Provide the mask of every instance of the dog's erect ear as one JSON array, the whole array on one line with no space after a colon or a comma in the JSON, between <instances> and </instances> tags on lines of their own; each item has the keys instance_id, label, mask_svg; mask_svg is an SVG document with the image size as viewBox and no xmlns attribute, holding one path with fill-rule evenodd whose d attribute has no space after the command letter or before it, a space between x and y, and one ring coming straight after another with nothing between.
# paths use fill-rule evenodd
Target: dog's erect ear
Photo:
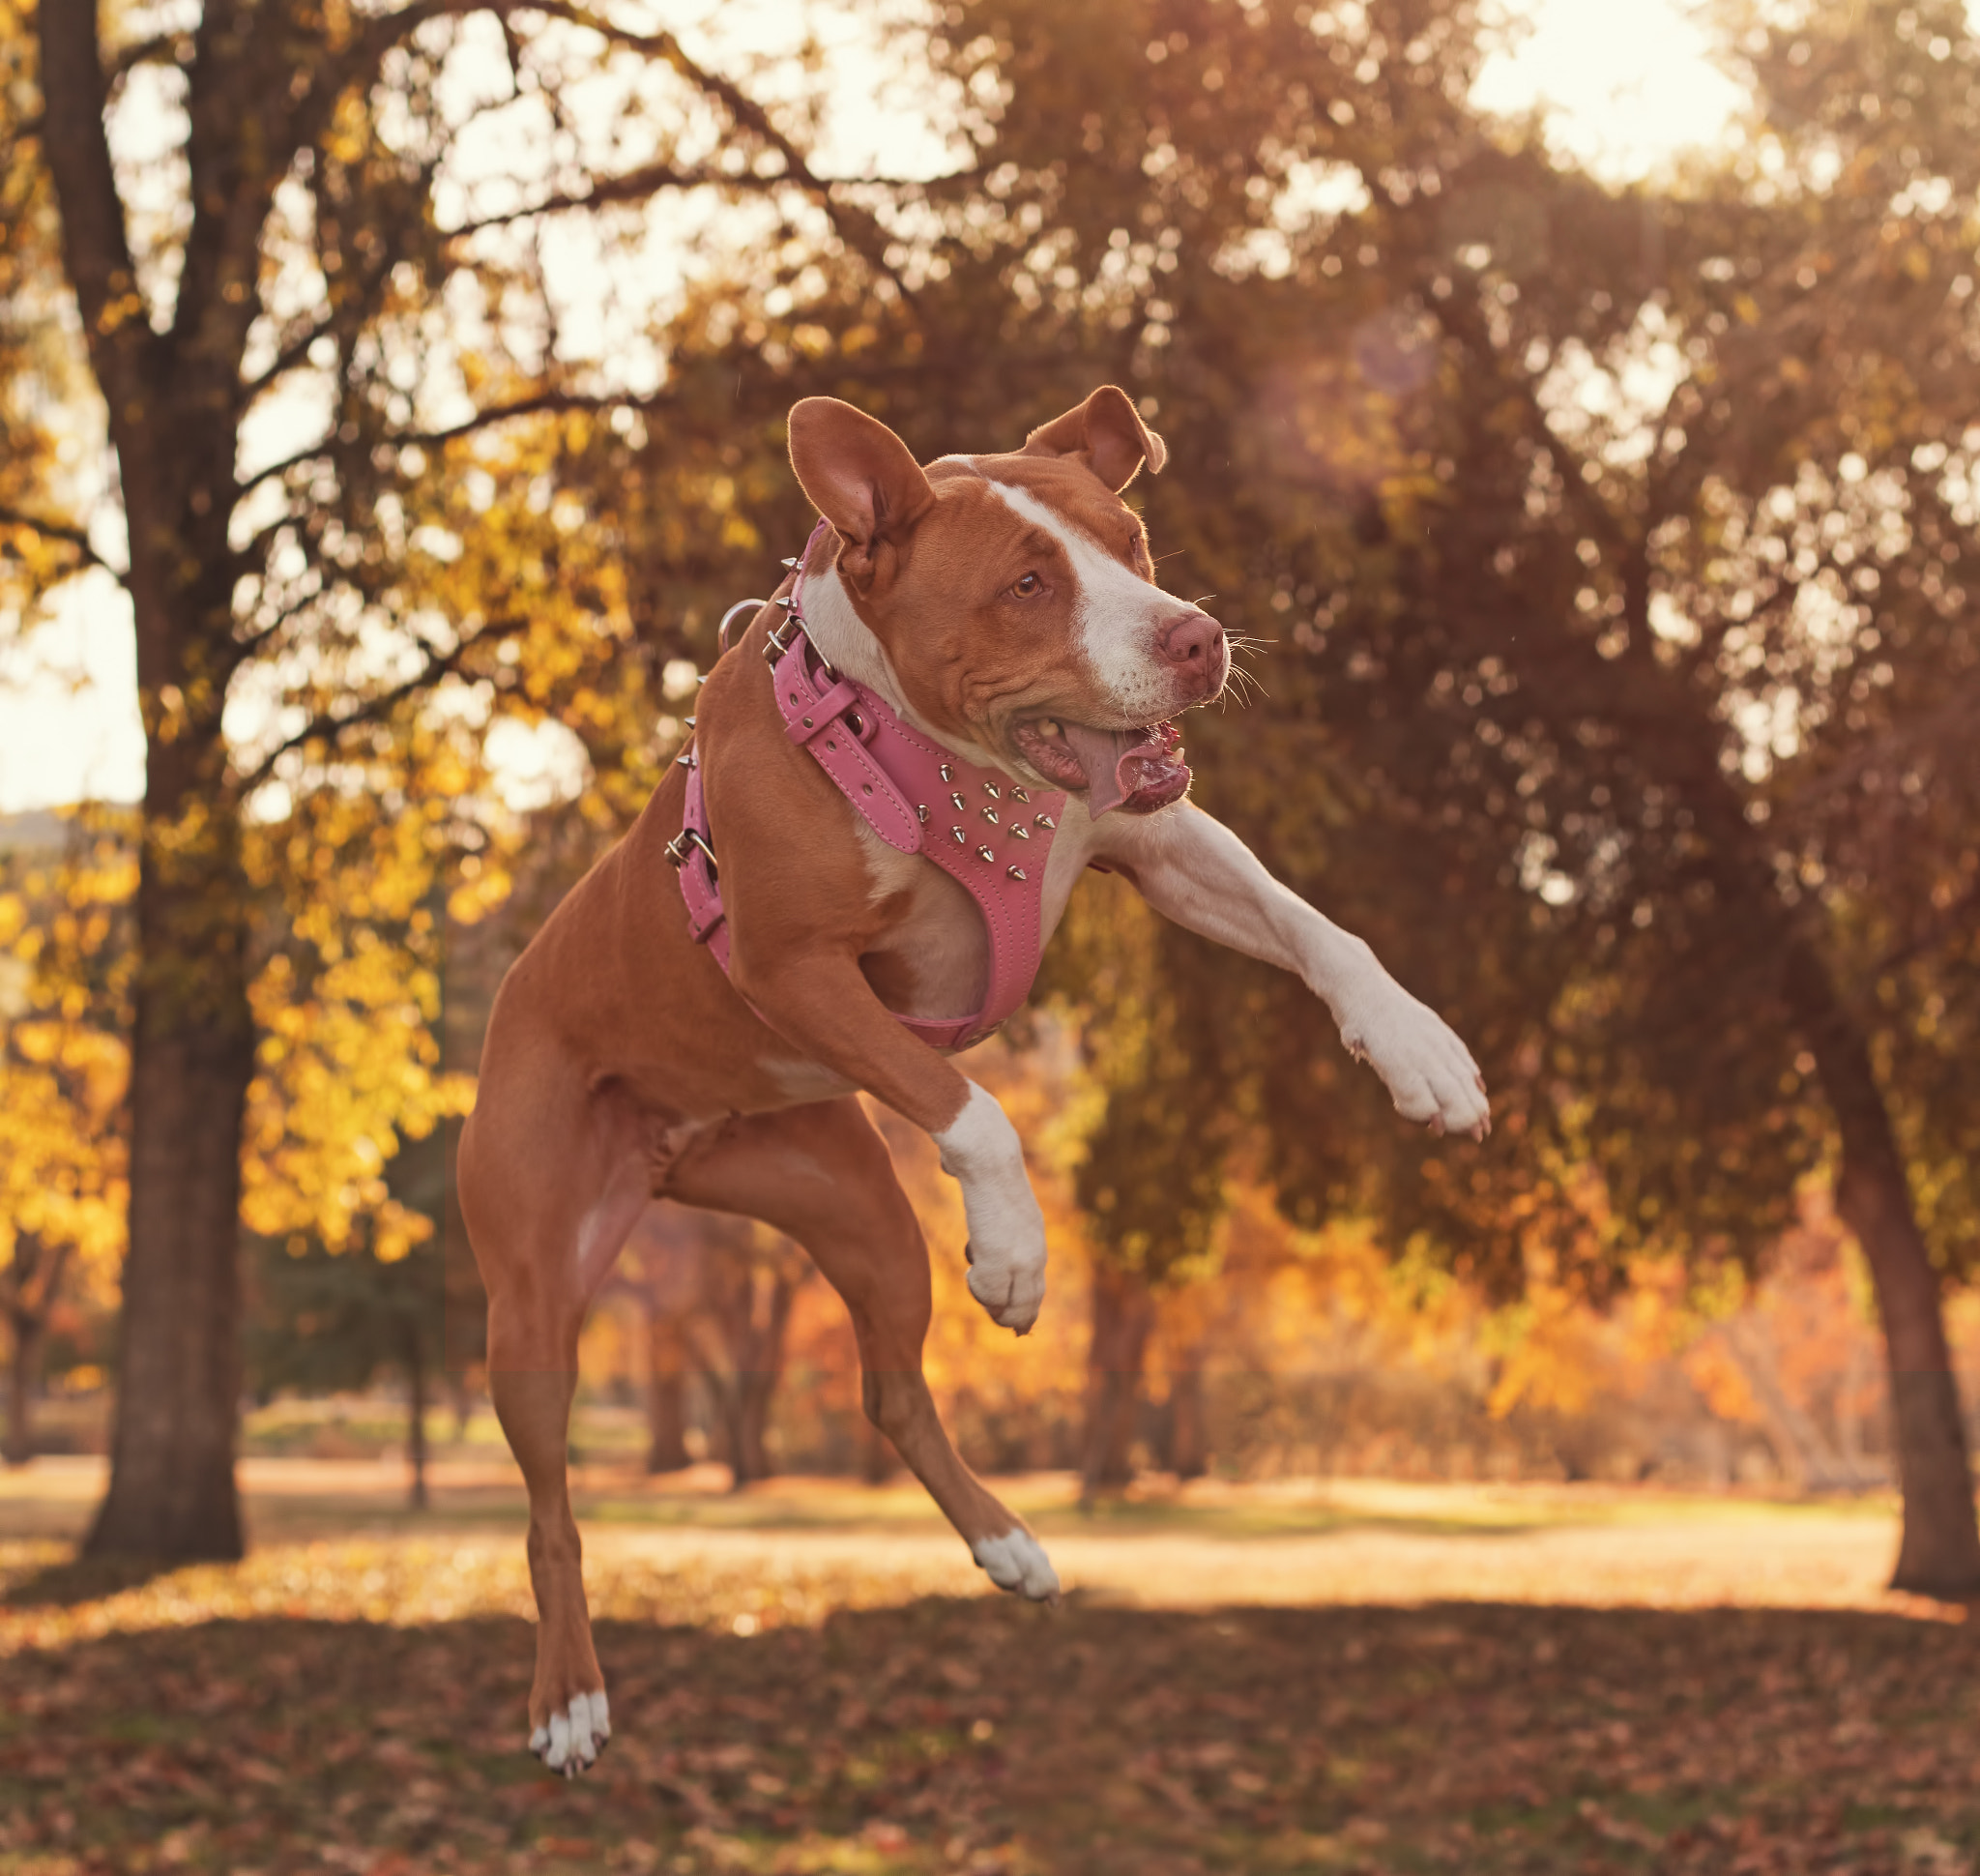
<instances>
[{"instance_id":1,"label":"dog's erect ear","mask_svg":"<svg viewBox=\"0 0 1980 1876\"><path fill-rule=\"evenodd\" d=\"M935 500L932 486L905 445L888 426L843 401L815 396L794 405L787 424L792 467L808 498L851 548L869 564L882 543L895 547Z\"/></svg>"},{"instance_id":2,"label":"dog's erect ear","mask_svg":"<svg viewBox=\"0 0 1980 1876\"><path fill-rule=\"evenodd\" d=\"M1162 439L1146 426L1127 393L1110 384L1093 392L1085 402L1029 434L1022 454L1080 457L1108 487L1118 492L1130 484L1145 460L1151 473L1161 472L1168 454Z\"/></svg>"}]
</instances>

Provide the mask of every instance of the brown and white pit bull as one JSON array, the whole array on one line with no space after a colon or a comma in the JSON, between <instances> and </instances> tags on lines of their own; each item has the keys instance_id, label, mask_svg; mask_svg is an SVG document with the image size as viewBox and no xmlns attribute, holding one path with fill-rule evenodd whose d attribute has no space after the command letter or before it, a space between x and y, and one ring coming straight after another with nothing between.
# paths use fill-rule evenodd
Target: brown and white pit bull
<instances>
[{"instance_id":1,"label":"brown and white pit bull","mask_svg":"<svg viewBox=\"0 0 1980 1876\"><path fill-rule=\"evenodd\" d=\"M1157 587L1142 524L1118 492L1167 454L1121 390L1107 386L1006 454L945 457L923 469L888 427L835 399L804 399L788 423L793 468L823 519L800 571L713 668L701 694L691 766L674 769L631 831L564 900L509 974L496 1000L458 1163L461 1206L489 1296L489 1388L530 1492L529 1556L540 1625L529 1715L533 1749L568 1775L591 1764L610 1732L565 1469L582 1318L640 1211L655 1197L758 1218L801 1243L849 1306L862 1357L865 1405L999 1587L1047 1600L1060 1586L1039 1542L960 1462L939 1422L919 1367L931 1289L921 1230L855 1091L868 1092L930 1133L965 1199L971 1291L1000 1325L1028 1332L1044 1298L1045 1234L1017 1134L997 1101L924 1037L968 1039L1022 960L1018 994L1087 865L1101 861L1174 921L1301 976L1412 1121L1482 1136L1489 1119L1482 1076L1459 1038L1387 975L1369 950L1274 881L1236 836L1189 803L1169 718L1220 694L1230 664L1221 626ZM895 788L844 738L876 736L864 713L942 770ZM690 783L720 874L683 829ZM909 798L921 829L886 822L874 796Z\"/></svg>"}]
</instances>

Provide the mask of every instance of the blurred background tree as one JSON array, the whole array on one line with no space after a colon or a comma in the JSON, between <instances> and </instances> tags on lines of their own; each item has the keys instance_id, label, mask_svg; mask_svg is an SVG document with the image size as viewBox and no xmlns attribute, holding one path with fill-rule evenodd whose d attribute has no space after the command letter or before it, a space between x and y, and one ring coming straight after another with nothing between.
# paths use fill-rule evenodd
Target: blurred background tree
<instances>
[{"instance_id":1,"label":"blurred background tree","mask_svg":"<svg viewBox=\"0 0 1980 1876\"><path fill-rule=\"evenodd\" d=\"M603 846L651 790L724 604L761 586L808 523L783 459L783 413L801 395L844 396L893 425L920 454L1006 446L1105 379L1128 384L1172 448L1170 472L1135 489L1177 590L1212 593L1265 694L1188 724L1201 798L1467 1034L1492 1077L1500 1124L1486 1151L1410 1138L1298 984L1158 927L1111 887L1086 893L1046 985L1086 1065L1071 1172L1096 1261L1082 1459L1090 1492L1124 1476L1150 1358L1187 1415L1194 1289L1233 1241L1219 1217L1244 1171L1302 1228L1362 1220L1404 1261L1546 1311L1611 1302L1651 1268L1681 1267L1702 1296L1757 1278L1820 1175L1864 1251L1884 1334L1906 1527L1897 1582L1948 1595L1980 1589L1980 1539L1941 1301L1974 1250L1976 842L1972 552L1974 35L1955 0L1720 9L1720 44L1750 103L1725 146L1645 185L1610 185L1471 103L1487 42L1470 0L1219 6L1205 0L965 0L888 27L947 152L924 176L823 181L807 160L822 120L815 62L716 75L664 33L635 34L571 7L419 3L377 15L207 6L194 33L94 38L85 8L7 15L23 220L0 265L30 266L59 206L65 265L120 459L152 770L144 821L129 1308L160 1321L204 1298L208 1356L182 1381L127 1345L123 1398L154 1432L121 1436L102 1545L229 1546L231 1223L273 1130L241 1132L255 1048L297 1048L275 1018L295 984L339 978L354 1025L389 1021L336 900L375 868L378 942L430 974L440 926L413 910L462 855L461 911L500 905L522 835L498 801L492 726L555 720L574 737L573 852ZM705 213L679 293L624 318L658 381L626 380L549 283L572 231L633 242L645 202L678 191ZM102 126L144 97L189 178L170 215L129 217ZM38 594L92 549L47 482L0 489L14 573ZM321 403L297 447L271 452L249 419L306 392ZM363 1211L397 1134L334 1178ZM147 1113L189 1135L147 1159ZM324 1071L362 1081L357 1036Z\"/></svg>"}]
</instances>

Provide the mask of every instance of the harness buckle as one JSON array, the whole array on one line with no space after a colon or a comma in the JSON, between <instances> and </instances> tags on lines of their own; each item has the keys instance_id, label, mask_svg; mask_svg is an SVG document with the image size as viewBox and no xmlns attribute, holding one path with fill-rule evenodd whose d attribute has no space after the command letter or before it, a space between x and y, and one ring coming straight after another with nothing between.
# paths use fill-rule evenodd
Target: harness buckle
<instances>
[{"instance_id":1,"label":"harness buckle","mask_svg":"<svg viewBox=\"0 0 1980 1876\"><path fill-rule=\"evenodd\" d=\"M698 849L708 863L712 878L715 877L717 871L714 852L705 837L697 831L684 828L680 835L665 845L664 852L671 865L678 870L685 865L693 850Z\"/></svg>"}]
</instances>

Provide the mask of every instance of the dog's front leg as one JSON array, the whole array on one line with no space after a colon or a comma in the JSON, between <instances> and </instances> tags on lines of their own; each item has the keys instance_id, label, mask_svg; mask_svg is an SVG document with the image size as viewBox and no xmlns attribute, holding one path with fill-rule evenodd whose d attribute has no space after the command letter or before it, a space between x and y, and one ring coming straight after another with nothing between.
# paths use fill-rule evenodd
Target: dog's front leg
<instances>
[{"instance_id":1,"label":"dog's front leg","mask_svg":"<svg viewBox=\"0 0 1980 1876\"><path fill-rule=\"evenodd\" d=\"M961 1186L968 1228L969 1288L993 1320L1022 1335L1034 1326L1044 1296L1046 1246L1043 1216L1029 1182L1019 1135L996 1099L906 1029L880 1004L852 956L828 953L749 960L739 946L734 961L735 982L775 1030L814 1061L867 1091L932 1135L944 1167Z\"/></svg>"},{"instance_id":2,"label":"dog's front leg","mask_svg":"<svg viewBox=\"0 0 1980 1876\"><path fill-rule=\"evenodd\" d=\"M1093 828L1093 852L1129 876L1148 902L1179 924L1298 975L1332 1011L1349 1053L1374 1066L1405 1119L1482 1139L1491 1125L1484 1079L1465 1044L1439 1016L1396 982L1364 941L1335 925L1273 877L1235 834L1186 802L1145 817L1110 816Z\"/></svg>"}]
</instances>

